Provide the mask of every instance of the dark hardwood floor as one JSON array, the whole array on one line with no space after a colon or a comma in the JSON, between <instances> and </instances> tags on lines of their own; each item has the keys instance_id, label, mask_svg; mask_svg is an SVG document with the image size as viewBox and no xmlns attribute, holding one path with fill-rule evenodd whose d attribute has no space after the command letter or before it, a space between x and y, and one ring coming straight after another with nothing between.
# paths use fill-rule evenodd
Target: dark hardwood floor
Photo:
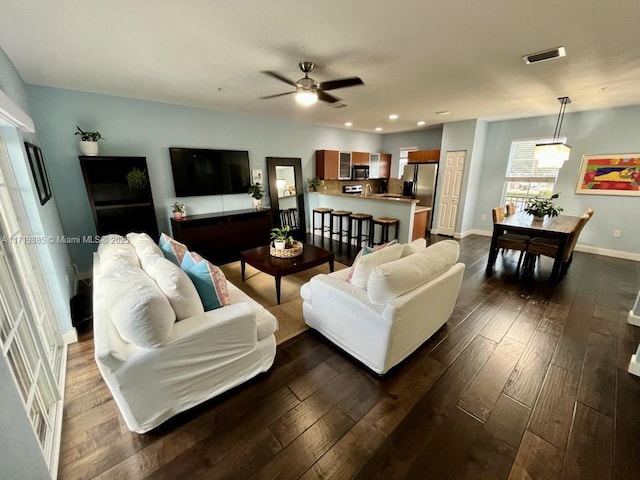
<instances>
[{"instance_id":1,"label":"dark hardwood floor","mask_svg":"<svg viewBox=\"0 0 640 480\"><path fill-rule=\"evenodd\" d=\"M273 370L236 389L176 417L146 435L128 432L94 362L91 333L69 348L62 444L59 474L61 479L217 478L350 479L635 479L640 479L640 379L626 372L630 357L640 342L640 328L629 326L625 320L640 286L640 263L576 252L570 271L557 286L547 285L552 261L543 258L530 279L514 276L518 253L499 254L494 274L485 273L490 238L471 236L461 240L461 259L467 266L457 305L448 323L407 360L383 377L376 376L311 330L279 346ZM355 252L336 256L337 261L349 264Z\"/></svg>"}]
</instances>

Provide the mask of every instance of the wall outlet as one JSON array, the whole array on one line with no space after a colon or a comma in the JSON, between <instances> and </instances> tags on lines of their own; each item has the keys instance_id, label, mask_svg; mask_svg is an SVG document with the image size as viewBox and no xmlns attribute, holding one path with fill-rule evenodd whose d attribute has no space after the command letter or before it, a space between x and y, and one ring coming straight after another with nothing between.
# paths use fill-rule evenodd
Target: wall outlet
<instances>
[{"instance_id":1,"label":"wall outlet","mask_svg":"<svg viewBox=\"0 0 640 480\"><path fill-rule=\"evenodd\" d=\"M622 230L618 229L615 229L613 232L613 237L616 238L620 238L622 235Z\"/></svg>"},{"instance_id":2,"label":"wall outlet","mask_svg":"<svg viewBox=\"0 0 640 480\"><path fill-rule=\"evenodd\" d=\"M484 214L481 215L481 220L484 221L486 220L486 215Z\"/></svg>"}]
</instances>

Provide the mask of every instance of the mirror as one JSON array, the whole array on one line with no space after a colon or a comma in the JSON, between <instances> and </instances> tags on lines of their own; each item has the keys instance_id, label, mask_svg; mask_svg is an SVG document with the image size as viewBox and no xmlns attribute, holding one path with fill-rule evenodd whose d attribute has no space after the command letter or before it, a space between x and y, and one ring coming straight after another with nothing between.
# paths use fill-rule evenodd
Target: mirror
<instances>
[{"instance_id":1,"label":"mirror","mask_svg":"<svg viewBox=\"0 0 640 480\"><path fill-rule=\"evenodd\" d=\"M295 158L267 157L267 169L270 200L274 226L282 227L288 224L291 228L291 235L295 238L304 242L306 238L306 229L303 180L302 175L301 158Z\"/></svg>"}]
</instances>

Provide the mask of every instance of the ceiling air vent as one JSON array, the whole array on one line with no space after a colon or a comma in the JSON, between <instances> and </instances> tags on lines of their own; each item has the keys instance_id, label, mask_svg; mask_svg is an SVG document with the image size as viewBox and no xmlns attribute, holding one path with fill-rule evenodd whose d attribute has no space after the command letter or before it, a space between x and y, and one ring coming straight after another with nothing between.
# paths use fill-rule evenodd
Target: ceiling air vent
<instances>
[{"instance_id":1,"label":"ceiling air vent","mask_svg":"<svg viewBox=\"0 0 640 480\"><path fill-rule=\"evenodd\" d=\"M564 47L559 47L552 49L543 51L527 55L522 57L525 64L531 64L562 57L566 56L566 52Z\"/></svg>"}]
</instances>

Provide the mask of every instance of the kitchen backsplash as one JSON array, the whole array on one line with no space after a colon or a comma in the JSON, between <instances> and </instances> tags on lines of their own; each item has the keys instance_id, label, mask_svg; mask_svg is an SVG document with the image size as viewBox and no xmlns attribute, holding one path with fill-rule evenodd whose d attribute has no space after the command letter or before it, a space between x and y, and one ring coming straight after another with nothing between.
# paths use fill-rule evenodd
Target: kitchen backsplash
<instances>
[{"instance_id":1,"label":"kitchen backsplash","mask_svg":"<svg viewBox=\"0 0 640 480\"><path fill-rule=\"evenodd\" d=\"M318 192L323 193L342 193L342 187L346 185L362 185L364 192L367 184L371 185L372 193L396 193L394 192L387 192L385 191L388 180L384 179L370 179L368 180L321 180L321 184L318 189ZM402 188L400 186L400 191L397 193L401 193Z\"/></svg>"}]
</instances>

